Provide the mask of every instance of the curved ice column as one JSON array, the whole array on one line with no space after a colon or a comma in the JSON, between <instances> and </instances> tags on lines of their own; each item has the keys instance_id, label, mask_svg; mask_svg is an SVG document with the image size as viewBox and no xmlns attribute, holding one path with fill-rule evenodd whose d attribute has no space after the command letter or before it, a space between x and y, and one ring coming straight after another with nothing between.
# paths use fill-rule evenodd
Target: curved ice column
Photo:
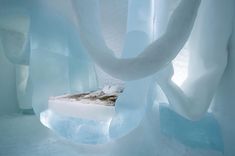
<instances>
[{"instance_id":1,"label":"curved ice column","mask_svg":"<svg viewBox=\"0 0 235 156\"><path fill-rule=\"evenodd\" d=\"M18 102L20 109L25 110L33 109L32 108L32 99L33 89L31 77L29 75L29 66L27 65L16 65L16 84L17 96Z\"/></svg>"},{"instance_id":2,"label":"curved ice column","mask_svg":"<svg viewBox=\"0 0 235 156\"><path fill-rule=\"evenodd\" d=\"M4 10L3 8L0 12L0 34L1 40L6 57L13 63L16 64L21 64L28 65L29 63L30 48L29 39L30 19L30 18L27 12L23 9L10 9L9 7L9 10Z\"/></svg>"},{"instance_id":3,"label":"curved ice column","mask_svg":"<svg viewBox=\"0 0 235 156\"><path fill-rule=\"evenodd\" d=\"M231 35L233 19L234 1L230 0L225 2L208 0L209 1L203 1L196 22L189 40L189 44L188 49L190 52L190 62L188 71L189 75L185 81L182 87L180 87L175 84L170 80L171 74L170 76L171 69L169 68L164 70L159 73L157 80L167 97L169 101L170 106L177 112L181 115L189 119L194 120L201 118L207 111L210 105L215 93L217 87L223 74L227 64L228 50L227 48L229 39Z\"/></svg>"},{"instance_id":4,"label":"curved ice column","mask_svg":"<svg viewBox=\"0 0 235 156\"><path fill-rule=\"evenodd\" d=\"M182 0L171 16L170 20L165 33L159 39L155 41L149 46L139 55L135 58L123 59L116 58L113 54L112 50L107 47L100 31L99 16L98 12L99 10L98 2L94 0L88 2L84 2L77 0L79 1L74 1L77 12L81 37L83 43L88 50L89 54L100 67L105 71L111 75L117 78L124 80L131 80L141 78L153 74L169 63L178 53L181 49L187 40L189 36L197 14L197 11L201 1L199 0ZM96 26L94 29L94 25Z\"/></svg>"},{"instance_id":5,"label":"curved ice column","mask_svg":"<svg viewBox=\"0 0 235 156\"><path fill-rule=\"evenodd\" d=\"M116 102L115 109L116 114L115 115L112 119L110 124L109 131L110 138L115 139L119 138L126 135L139 126L140 123L143 119L145 115L148 106L147 105L149 89L150 89L151 80L148 76L148 78L138 80L130 82L128 82L125 86L125 90L118 98Z\"/></svg>"}]
</instances>

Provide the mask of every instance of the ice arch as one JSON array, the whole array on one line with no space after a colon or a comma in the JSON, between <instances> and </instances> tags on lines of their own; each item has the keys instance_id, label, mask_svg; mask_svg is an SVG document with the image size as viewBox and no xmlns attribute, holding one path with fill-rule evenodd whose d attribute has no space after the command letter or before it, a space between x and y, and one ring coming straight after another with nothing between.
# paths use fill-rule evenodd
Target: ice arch
<instances>
[{"instance_id":1,"label":"ice arch","mask_svg":"<svg viewBox=\"0 0 235 156\"><path fill-rule=\"evenodd\" d=\"M85 2L76 1L78 9L77 10L78 14L80 31L83 41L92 57L102 68L104 70L115 77L125 80L137 79L143 77L147 76L156 72L163 66L170 62L178 53L183 46L187 39L190 33L196 16L200 1L182 1L173 14L165 33L161 37L146 48L143 53L139 55L134 59L118 59L112 56L113 53L105 44L100 33L99 22L99 18L97 14L98 1L90 1L88 5L82 4ZM90 6L93 12L89 12L82 8L83 5ZM97 25L96 29L91 29L91 25ZM164 51L168 55L160 55L163 53L159 51ZM187 14L184 13L183 10L189 13ZM178 35L182 37L178 40ZM97 52L105 53L102 55ZM169 42L174 44L168 45ZM95 23L90 23L92 21ZM109 67L106 65L109 64ZM84 15L88 15L85 17Z\"/></svg>"}]
</instances>

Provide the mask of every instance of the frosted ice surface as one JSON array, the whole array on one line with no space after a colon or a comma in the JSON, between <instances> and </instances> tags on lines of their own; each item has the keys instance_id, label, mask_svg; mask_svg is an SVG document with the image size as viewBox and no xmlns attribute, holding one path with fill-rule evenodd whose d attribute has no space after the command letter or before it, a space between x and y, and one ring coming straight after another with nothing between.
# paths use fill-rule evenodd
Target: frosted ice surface
<instances>
[{"instance_id":1,"label":"frosted ice surface","mask_svg":"<svg viewBox=\"0 0 235 156\"><path fill-rule=\"evenodd\" d=\"M28 64L29 62L30 47L29 44L29 35L30 19L28 15L16 11L13 15L12 12L3 14L4 13L1 14L0 19L0 34L1 38L0 38L3 45L3 49L7 57L12 63L21 64Z\"/></svg>"}]
</instances>

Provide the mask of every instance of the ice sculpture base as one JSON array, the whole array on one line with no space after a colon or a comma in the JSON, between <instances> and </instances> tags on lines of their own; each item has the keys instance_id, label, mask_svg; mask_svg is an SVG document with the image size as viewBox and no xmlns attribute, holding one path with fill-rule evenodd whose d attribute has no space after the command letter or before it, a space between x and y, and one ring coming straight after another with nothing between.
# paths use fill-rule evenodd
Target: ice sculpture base
<instances>
[{"instance_id":1,"label":"ice sculpture base","mask_svg":"<svg viewBox=\"0 0 235 156\"><path fill-rule=\"evenodd\" d=\"M99 105L99 101L95 101L95 103L90 103L90 101L86 100L78 101L67 99L67 96L59 98L49 100L49 106L50 110L51 110L65 116L76 117L78 117L93 120L97 120L101 121L106 120L115 113L115 109L114 106L108 106L100 104Z\"/></svg>"},{"instance_id":2,"label":"ice sculpture base","mask_svg":"<svg viewBox=\"0 0 235 156\"><path fill-rule=\"evenodd\" d=\"M78 117L66 116L57 112L52 111L50 110L46 110L40 114L40 119L41 123L53 131L60 136L61 136L75 143L82 144L100 144L105 143L109 141L109 127L111 119L109 120L107 119L106 121L92 120L87 119Z\"/></svg>"},{"instance_id":3,"label":"ice sculpture base","mask_svg":"<svg viewBox=\"0 0 235 156\"><path fill-rule=\"evenodd\" d=\"M70 95L64 95L50 98L48 104L50 110L65 116L76 117L92 120L104 121L108 120L114 115L115 111L115 102L118 96L122 91L123 90L115 86L110 87L106 86L101 90L85 93L76 94Z\"/></svg>"},{"instance_id":4,"label":"ice sculpture base","mask_svg":"<svg viewBox=\"0 0 235 156\"><path fill-rule=\"evenodd\" d=\"M112 119L115 114L115 103L117 98L123 89L119 87L115 86L107 86L101 90L96 91L87 93L83 93L70 95L64 95L50 98L48 104L48 109L40 114L40 119L43 124L58 134L68 139L77 143L92 144L98 144L107 142L110 140L109 136L109 129L110 123Z\"/></svg>"}]
</instances>

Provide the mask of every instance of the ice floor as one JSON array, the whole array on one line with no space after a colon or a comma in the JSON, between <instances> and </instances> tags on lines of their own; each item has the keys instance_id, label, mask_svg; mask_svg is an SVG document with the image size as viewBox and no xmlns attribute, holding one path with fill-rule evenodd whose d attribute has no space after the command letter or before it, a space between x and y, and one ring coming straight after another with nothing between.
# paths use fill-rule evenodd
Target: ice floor
<instances>
[{"instance_id":1,"label":"ice floor","mask_svg":"<svg viewBox=\"0 0 235 156\"><path fill-rule=\"evenodd\" d=\"M181 144L175 142L174 139L162 136L163 135L157 135L158 144L149 144L152 138L148 138L148 134L144 133L143 135L139 135L144 129L140 127L135 130L132 134L118 141L118 144L89 145L85 145L77 144L70 142L58 136L48 129L41 124L36 116L30 115L25 115L16 114L10 115L0 116L0 156L128 156L132 155L139 156L203 156L222 156L223 154L219 152L207 150L199 150L188 147L187 148ZM156 134L160 134L158 131Z\"/></svg>"},{"instance_id":2,"label":"ice floor","mask_svg":"<svg viewBox=\"0 0 235 156\"><path fill-rule=\"evenodd\" d=\"M76 156L93 155L92 152L94 153L95 147L88 150L84 150L82 145L78 146L63 139L54 134L42 125L36 117L31 115L21 115L15 114L17 115L1 116L0 121L1 124L0 129L0 156Z\"/></svg>"}]
</instances>

